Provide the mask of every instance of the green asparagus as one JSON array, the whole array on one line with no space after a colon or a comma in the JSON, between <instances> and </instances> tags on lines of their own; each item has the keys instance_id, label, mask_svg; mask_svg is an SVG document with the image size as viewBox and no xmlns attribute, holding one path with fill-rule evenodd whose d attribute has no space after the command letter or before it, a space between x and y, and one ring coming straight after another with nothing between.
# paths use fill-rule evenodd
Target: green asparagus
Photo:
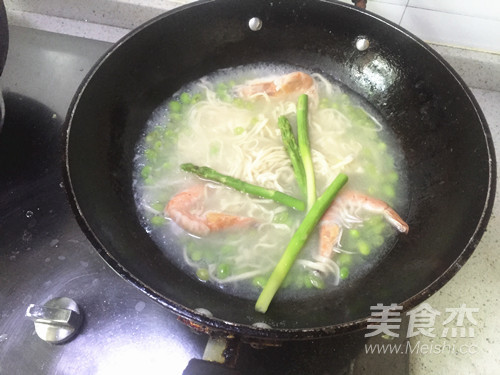
<instances>
[{"instance_id":1,"label":"green asparagus","mask_svg":"<svg viewBox=\"0 0 500 375\"><path fill-rule=\"evenodd\" d=\"M305 210L305 203L298 199L278 191L272 190L245 182L236 178L221 174L213 169L208 167L202 167L196 166L190 163L181 164L181 169L187 172L193 173L203 178L221 183L234 189L239 191L263 198L270 199L300 211Z\"/></svg>"},{"instance_id":2,"label":"green asparagus","mask_svg":"<svg viewBox=\"0 0 500 375\"><path fill-rule=\"evenodd\" d=\"M285 116L280 116L278 119L278 126L279 126L283 143L291 161L298 185L304 196L308 196L307 195L306 177L304 167L296 140L291 128L290 122L288 120Z\"/></svg>"},{"instance_id":3,"label":"green asparagus","mask_svg":"<svg viewBox=\"0 0 500 375\"><path fill-rule=\"evenodd\" d=\"M265 285L255 305L255 310L262 313L266 312L273 298L290 270L297 256L307 240L309 236L328 208L338 192L347 182L348 178L345 174L340 173L321 196L317 199L294 234L282 256Z\"/></svg>"},{"instance_id":4,"label":"green asparagus","mask_svg":"<svg viewBox=\"0 0 500 375\"><path fill-rule=\"evenodd\" d=\"M308 129L308 98L307 94L303 94L298 97L297 112L298 145L304 168L306 177L307 197L307 210L311 209L316 199L316 185L309 138Z\"/></svg>"}]
</instances>

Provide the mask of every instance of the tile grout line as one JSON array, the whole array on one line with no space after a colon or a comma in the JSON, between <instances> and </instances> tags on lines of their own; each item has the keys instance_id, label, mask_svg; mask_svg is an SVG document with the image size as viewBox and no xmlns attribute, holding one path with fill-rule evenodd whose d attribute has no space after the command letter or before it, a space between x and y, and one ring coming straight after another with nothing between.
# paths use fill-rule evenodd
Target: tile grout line
<instances>
[{"instance_id":1,"label":"tile grout line","mask_svg":"<svg viewBox=\"0 0 500 375\"><path fill-rule=\"evenodd\" d=\"M409 1L411 0L407 0L406 4L403 11L399 21L398 25L401 26L401 24L407 9L409 5Z\"/></svg>"},{"instance_id":2,"label":"tile grout line","mask_svg":"<svg viewBox=\"0 0 500 375\"><path fill-rule=\"evenodd\" d=\"M415 10L420 10L429 12L438 13L455 16L467 17L472 18L486 20L499 22L497 21L500 21L495 18L480 16L470 14L460 13L450 11L434 9L426 7L422 7L409 5L410 0L406 0L408 1L406 6L405 7L405 12L407 8L411 8Z\"/></svg>"}]
</instances>

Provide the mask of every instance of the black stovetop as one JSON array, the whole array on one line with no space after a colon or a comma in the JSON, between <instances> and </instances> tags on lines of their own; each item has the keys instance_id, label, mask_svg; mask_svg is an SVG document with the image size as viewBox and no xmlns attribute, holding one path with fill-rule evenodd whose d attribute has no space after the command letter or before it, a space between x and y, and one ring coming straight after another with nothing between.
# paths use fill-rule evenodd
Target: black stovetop
<instances>
[{"instance_id":1,"label":"black stovetop","mask_svg":"<svg viewBox=\"0 0 500 375\"><path fill-rule=\"evenodd\" d=\"M12 26L9 54L2 80L6 109L5 125L0 133L0 374L181 374L190 358L201 358L208 338L204 335L196 334L177 320L176 316L115 274L99 256L80 229L69 206L62 181L62 124L73 95L86 74L97 60L111 45L107 43ZM363 331L345 336L306 342L288 342L279 347L256 349L242 343L236 367L244 374L327 374L408 373L408 357L404 355L365 354L365 340ZM24 317L29 304L43 304L52 298L61 296L70 297L83 309L84 321L80 334L67 344L53 345L41 340L35 333L33 322Z\"/></svg>"}]
</instances>

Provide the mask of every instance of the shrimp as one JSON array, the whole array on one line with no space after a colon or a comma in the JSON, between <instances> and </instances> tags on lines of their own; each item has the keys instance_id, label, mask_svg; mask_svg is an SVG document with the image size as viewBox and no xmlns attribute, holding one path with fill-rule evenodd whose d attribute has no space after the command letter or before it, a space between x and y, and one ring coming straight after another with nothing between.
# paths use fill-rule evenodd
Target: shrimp
<instances>
[{"instance_id":1,"label":"shrimp","mask_svg":"<svg viewBox=\"0 0 500 375\"><path fill-rule=\"evenodd\" d=\"M231 228L240 228L249 226L255 222L254 218L236 216L223 213L210 211L203 214L203 201L205 197L205 185L196 185L175 195L167 204L164 211L167 216L179 226L186 231L191 234L202 237L207 235L212 232L220 231Z\"/></svg>"},{"instance_id":2,"label":"shrimp","mask_svg":"<svg viewBox=\"0 0 500 375\"><path fill-rule=\"evenodd\" d=\"M385 219L401 233L408 233L409 227L407 223L385 202L354 191L347 191L339 194L324 215L320 224L320 255L327 258L330 258L334 246L339 243L342 233L342 228L346 227L348 228L355 224L363 221L358 215L359 211L363 210L375 214L382 214Z\"/></svg>"},{"instance_id":3,"label":"shrimp","mask_svg":"<svg viewBox=\"0 0 500 375\"><path fill-rule=\"evenodd\" d=\"M237 91L240 97L248 98L260 95L266 95L272 97L278 97L294 93L306 93L311 94L315 92L315 83L313 78L308 74L301 72L294 72L288 74L276 77L276 76L265 79L258 79L249 81L244 85L237 87Z\"/></svg>"}]
</instances>

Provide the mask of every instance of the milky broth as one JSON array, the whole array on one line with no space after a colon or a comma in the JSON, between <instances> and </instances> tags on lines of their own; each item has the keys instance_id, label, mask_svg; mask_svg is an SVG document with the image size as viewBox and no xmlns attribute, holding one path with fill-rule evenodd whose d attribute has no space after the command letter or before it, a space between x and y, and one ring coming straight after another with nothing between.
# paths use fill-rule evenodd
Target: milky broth
<instances>
[{"instance_id":1,"label":"milky broth","mask_svg":"<svg viewBox=\"0 0 500 375\"><path fill-rule=\"evenodd\" d=\"M183 87L153 113L137 149L134 188L138 213L146 230L168 258L187 273L203 282L232 294L255 300L305 214L272 201L250 196L213 182L209 182L181 170L180 165L186 163L210 167L221 173L302 199L289 158L284 148L277 122L278 116L285 115L296 132L295 110L298 94L285 99L264 97L250 99L238 97L238 89L248 80L282 75L298 69L283 65L251 65L219 71ZM363 100L323 75L306 71L316 81L318 96L310 98L309 115L309 133L318 192L319 196L341 171L350 178L344 190L355 190L386 202L397 210L403 210L406 205L405 165L400 148L394 136L381 119ZM343 229L341 239L330 261L318 260L318 230L314 231L299 256L277 297L285 299L326 292L345 287L371 270L393 246L400 234L380 216L356 212L360 222ZM253 218L256 224L244 229L230 229L198 237L187 233L164 214L165 205L177 194L197 184L204 184L206 197L192 208L197 215L212 211Z\"/></svg>"}]
</instances>

